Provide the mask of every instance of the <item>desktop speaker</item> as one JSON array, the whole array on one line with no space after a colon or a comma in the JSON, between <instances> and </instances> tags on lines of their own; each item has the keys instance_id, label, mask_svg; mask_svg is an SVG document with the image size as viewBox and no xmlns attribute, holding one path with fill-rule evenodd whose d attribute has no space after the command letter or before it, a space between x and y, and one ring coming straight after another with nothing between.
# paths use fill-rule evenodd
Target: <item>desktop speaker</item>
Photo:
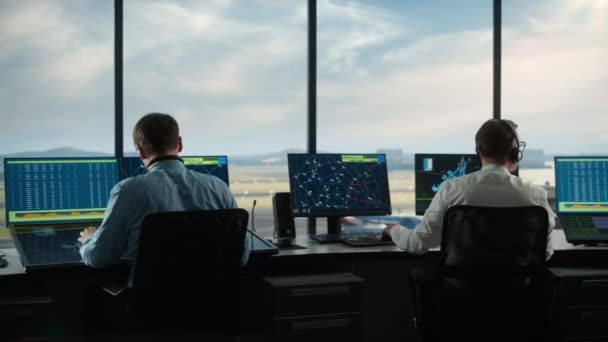
<instances>
[{"instance_id":1,"label":"desktop speaker","mask_svg":"<svg viewBox=\"0 0 608 342\"><path fill-rule=\"evenodd\" d=\"M275 230L274 231L274 236L277 241L279 246L289 246L292 244L296 234L294 218L292 214L290 192L280 192L273 195L273 209Z\"/></svg>"}]
</instances>

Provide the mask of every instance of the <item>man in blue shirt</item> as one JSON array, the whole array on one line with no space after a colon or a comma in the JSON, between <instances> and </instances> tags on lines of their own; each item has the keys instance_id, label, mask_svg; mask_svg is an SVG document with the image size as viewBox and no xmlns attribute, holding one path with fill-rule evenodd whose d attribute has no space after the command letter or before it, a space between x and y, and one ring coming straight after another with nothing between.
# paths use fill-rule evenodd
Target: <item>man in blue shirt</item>
<instances>
[{"instance_id":1,"label":"man in blue shirt","mask_svg":"<svg viewBox=\"0 0 608 342\"><path fill-rule=\"evenodd\" d=\"M237 204L226 184L218 178L186 169L178 154L183 148L178 125L174 118L167 114L151 113L141 118L136 124L133 131L133 139L140 157L148 173L123 180L112 189L104 218L99 228L90 227L81 232L79 240L82 244L80 251L85 264L99 269L122 261L130 263L136 258L142 220L145 216L151 213L169 211L184 211L202 209L213 209L236 208ZM245 249L243 255L243 265L247 262L249 251L249 236L245 242Z\"/></svg>"}]
</instances>

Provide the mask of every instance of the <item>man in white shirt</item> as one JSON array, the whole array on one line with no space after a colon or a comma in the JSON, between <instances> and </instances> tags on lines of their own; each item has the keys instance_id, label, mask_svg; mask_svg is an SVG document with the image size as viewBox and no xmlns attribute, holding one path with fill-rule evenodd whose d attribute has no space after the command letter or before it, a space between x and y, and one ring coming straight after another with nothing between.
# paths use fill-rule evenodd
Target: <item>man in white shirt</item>
<instances>
[{"instance_id":1,"label":"man in white shirt","mask_svg":"<svg viewBox=\"0 0 608 342\"><path fill-rule=\"evenodd\" d=\"M485 122L475 135L476 150L482 160L482 169L476 172L464 176L451 179L442 183L440 189L434 197L421 222L412 231L400 225L389 225L384 231L385 236L389 236L396 245L407 252L415 254L423 254L431 248L440 247L444 214L451 207L457 205L467 205L497 207L508 207L537 205L542 206L547 210L549 217L549 240L547 246L546 259L551 257L553 250L550 239L550 234L555 224L554 214L547 201L547 193L543 188L524 182L521 178L514 176L510 173L516 170L523 155L525 143L519 140L516 129L517 125L509 120L492 119Z\"/></svg>"}]
</instances>

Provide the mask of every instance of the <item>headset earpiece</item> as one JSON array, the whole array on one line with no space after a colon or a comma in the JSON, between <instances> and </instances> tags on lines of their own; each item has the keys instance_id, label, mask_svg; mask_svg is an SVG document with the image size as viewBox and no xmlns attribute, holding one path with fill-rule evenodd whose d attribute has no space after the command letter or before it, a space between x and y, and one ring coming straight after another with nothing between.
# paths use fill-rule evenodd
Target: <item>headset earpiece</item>
<instances>
[{"instance_id":1,"label":"headset earpiece","mask_svg":"<svg viewBox=\"0 0 608 342\"><path fill-rule=\"evenodd\" d=\"M501 120L512 131L515 141L515 145L513 146L509 152L509 159L512 163L516 163L522 160L523 158L523 153L520 149L520 142L518 134L515 128L509 121L505 120Z\"/></svg>"}]
</instances>

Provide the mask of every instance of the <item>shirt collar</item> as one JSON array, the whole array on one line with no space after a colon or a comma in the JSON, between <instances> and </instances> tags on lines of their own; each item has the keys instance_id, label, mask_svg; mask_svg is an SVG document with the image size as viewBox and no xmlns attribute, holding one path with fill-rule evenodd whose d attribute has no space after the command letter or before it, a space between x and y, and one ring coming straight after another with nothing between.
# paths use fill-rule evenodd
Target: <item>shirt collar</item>
<instances>
[{"instance_id":1,"label":"shirt collar","mask_svg":"<svg viewBox=\"0 0 608 342\"><path fill-rule=\"evenodd\" d=\"M488 164L484 166L483 166L481 170L484 171L485 171L510 174L509 170L504 165L492 164Z\"/></svg>"},{"instance_id":2,"label":"shirt collar","mask_svg":"<svg viewBox=\"0 0 608 342\"><path fill-rule=\"evenodd\" d=\"M182 161L178 160L163 160L153 164L152 167L150 171L165 169L174 169L185 168L185 167Z\"/></svg>"}]
</instances>

